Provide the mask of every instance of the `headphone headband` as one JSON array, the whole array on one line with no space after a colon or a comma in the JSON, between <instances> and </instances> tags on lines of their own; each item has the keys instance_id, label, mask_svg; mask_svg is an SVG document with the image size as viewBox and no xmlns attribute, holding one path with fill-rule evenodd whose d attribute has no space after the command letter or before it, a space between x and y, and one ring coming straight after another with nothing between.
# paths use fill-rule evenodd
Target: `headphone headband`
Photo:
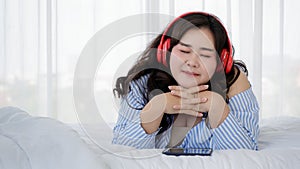
<instances>
[{"instance_id":1,"label":"headphone headband","mask_svg":"<svg viewBox=\"0 0 300 169\"><path fill-rule=\"evenodd\" d=\"M227 40L227 49L226 47L222 49L220 57L222 64L217 66L217 71L220 71L225 70L226 74L230 72L233 64L233 51L229 36L227 32L220 19L217 17L211 14L204 12L189 12L181 15L174 19L167 27L163 33L161 38L160 43L157 48L157 60L158 62L163 64L167 67L168 66L166 58L167 53L170 48L171 44L171 38L166 37L168 32L175 23L179 20L189 15L193 15L197 14L209 17L209 16L214 18L222 27L226 34Z\"/></svg>"}]
</instances>

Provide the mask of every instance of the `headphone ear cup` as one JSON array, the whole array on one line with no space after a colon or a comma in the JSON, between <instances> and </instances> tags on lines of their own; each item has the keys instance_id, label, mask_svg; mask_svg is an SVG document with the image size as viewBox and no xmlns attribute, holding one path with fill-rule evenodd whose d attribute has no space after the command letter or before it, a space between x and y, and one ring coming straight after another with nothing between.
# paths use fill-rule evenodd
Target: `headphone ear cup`
<instances>
[{"instance_id":1,"label":"headphone ear cup","mask_svg":"<svg viewBox=\"0 0 300 169\"><path fill-rule=\"evenodd\" d=\"M226 67L226 73L229 73L231 71L233 64L233 57L228 55L228 59Z\"/></svg>"},{"instance_id":2,"label":"headphone ear cup","mask_svg":"<svg viewBox=\"0 0 300 169\"><path fill-rule=\"evenodd\" d=\"M166 39L162 46L161 53L161 60L160 58L161 63L163 63L166 67L167 65L166 56L169 49L171 45L171 39L169 38L167 39Z\"/></svg>"},{"instance_id":3,"label":"headphone ear cup","mask_svg":"<svg viewBox=\"0 0 300 169\"><path fill-rule=\"evenodd\" d=\"M220 58L223 65L223 67L225 71L225 73L229 73L232 67L233 61L232 55L231 57L230 54L226 49L223 49L221 53L221 54ZM220 69L218 66L218 70Z\"/></svg>"},{"instance_id":4,"label":"headphone ear cup","mask_svg":"<svg viewBox=\"0 0 300 169\"><path fill-rule=\"evenodd\" d=\"M162 63L162 48L163 48L161 43L160 43L157 48L157 61L160 63Z\"/></svg>"},{"instance_id":5,"label":"headphone ear cup","mask_svg":"<svg viewBox=\"0 0 300 169\"><path fill-rule=\"evenodd\" d=\"M226 49L223 49L221 53L221 54L220 58L222 63L224 67L225 70L227 64L228 58L228 53Z\"/></svg>"}]
</instances>

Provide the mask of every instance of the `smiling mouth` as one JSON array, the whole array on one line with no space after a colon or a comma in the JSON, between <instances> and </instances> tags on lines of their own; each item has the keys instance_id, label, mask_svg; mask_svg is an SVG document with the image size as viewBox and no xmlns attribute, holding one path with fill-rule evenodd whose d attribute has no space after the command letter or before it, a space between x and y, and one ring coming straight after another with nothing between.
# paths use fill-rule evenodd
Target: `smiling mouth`
<instances>
[{"instance_id":1,"label":"smiling mouth","mask_svg":"<svg viewBox=\"0 0 300 169\"><path fill-rule=\"evenodd\" d=\"M190 76L199 76L200 74L192 72L186 71L181 71L184 73Z\"/></svg>"}]
</instances>

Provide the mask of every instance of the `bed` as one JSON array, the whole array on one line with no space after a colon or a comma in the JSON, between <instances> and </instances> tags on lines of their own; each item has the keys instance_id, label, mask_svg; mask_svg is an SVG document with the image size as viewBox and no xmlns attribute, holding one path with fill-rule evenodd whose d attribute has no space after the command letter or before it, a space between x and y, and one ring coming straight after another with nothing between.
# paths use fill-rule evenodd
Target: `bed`
<instances>
[{"instance_id":1,"label":"bed","mask_svg":"<svg viewBox=\"0 0 300 169\"><path fill-rule=\"evenodd\" d=\"M163 155L161 149L145 149L141 150L124 146L111 144L112 132L111 132L113 124L65 124L53 119L44 117L32 117L27 113L17 108L11 107L0 108L0 168L17 169L23 168L28 169L54 168L63 169L76 169L111 168L115 169L122 168L138 169L145 168L160 168L164 169L169 168L201 168L218 169L222 168L235 169L259 168L266 169L298 169L300 165L300 118L290 117L281 117L266 119L262 119L260 123L259 151L246 150L242 149L238 150L226 150L214 151L212 156L179 156L181 157Z\"/></svg>"},{"instance_id":2,"label":"bed","mask_svg":"<svg viewBox=\"0 0 300 169\"><path fill-rule=\"evenodd\" d=\"M101 168L107 168L101 160L94 154L83 140L79 136L77 132L70 127L56 120L44 117L32 117L27 113L15 107L5 107L0 109L0 168L3 169L78 169Z\"/></svg>"}]
</instances>

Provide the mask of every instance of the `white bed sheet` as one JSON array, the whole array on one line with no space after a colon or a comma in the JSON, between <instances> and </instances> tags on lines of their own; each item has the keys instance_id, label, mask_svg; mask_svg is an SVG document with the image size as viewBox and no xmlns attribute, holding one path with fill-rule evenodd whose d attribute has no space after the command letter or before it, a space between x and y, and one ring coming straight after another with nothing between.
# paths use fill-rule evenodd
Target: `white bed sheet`
<instances>
[{"instance_id":1,"label":"white bed sheet","mask_svg":"<svg viewBox=\"0 0 300 169\"><path fill-rule=\"evenodd\" d=\"M73 129L60 122L49 118L37 117L32 117L25 112L17 108L11 107L6 107L4 108L0 108L0 168L3 169L98 169L107 168L106 164L100 160L86 144Z\"/></svg>"},{"instance_id":2,"label":"white bed sheet","mask_svg":"<svg viewBox=\"0 0 300 169\"><path fill-rule=\"evenodd\" d=\"M300 168L300 118L291 118L291 117L267 119L261 121L261 132L259 138L259 151L245 150L230 150L214 151L212 155L208 157L202 156L181 156L179 157L163 155L161 149L148 149L138 150L134 148L118 145L111 145L112 133L112 125L101 124L93 125L71 125L75 130L65 124L49 118L33 117L17 108L8 107L0 110L0 168L17 169L47 169L51 169L55 168L60 169L82 169L111 168L116 169L123 168L127 169L160 168L164 169L171 168L201 168L218 169L222 168L229 169L251 169L255 168L270 169L296 169Z\"/></svg>"},{"instance_id":3,"label":"white bed sheet","mask_svg":"<svg viewBox=\"0 0 300 169\"><path fill-rule=\"evenodd\" d=\"M184 169L189 168L201 168L218 169L222 168L227 169L251 169L255 168L268 169L300 169L300 118L286 117L279 117L281 118L263 119L260 124L259 147L259 151L245 150L226 150L214 151L212 155L208 157L202 156L182 156L178 157L172 156L161 155L162 149L148 149L138 150L130 147L115 145L111 145L112 131L111 130L103 129L101 125L95 126L84 126L90 135L87 136L77 128L81 135L94 150L103 160L109 168L128 168L132 169L151 168L160 168L164 169L169 168L180 168Z\"/></svg>"}]
</instances>

